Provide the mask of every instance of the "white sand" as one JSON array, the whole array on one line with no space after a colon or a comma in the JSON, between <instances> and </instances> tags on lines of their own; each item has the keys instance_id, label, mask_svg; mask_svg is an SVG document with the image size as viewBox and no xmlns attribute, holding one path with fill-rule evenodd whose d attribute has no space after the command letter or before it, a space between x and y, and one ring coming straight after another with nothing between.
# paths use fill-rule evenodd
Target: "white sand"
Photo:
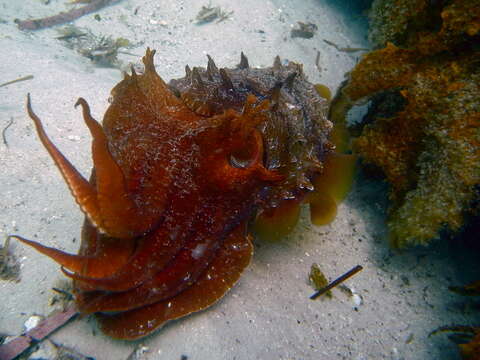
<instances>
[{"instance_id":1,"label":"white sand","mask_svg":"<svg viewBox=\"0 0 480 360\"><path fill-rule=\"evenodd\" d=\"M183 355L195 359L458 359L456 347L443 335L428 338L429 332L442 325L470 323L461 304L464 299L447 291L449 285L464 283L474 277L468 254L456 255L445 245L396 255L388 248L384 223L386 215L386 186L363 178L356 183L348 200L340 207L337 219L329 227L311 227L305 216L291 237L277 244L257 244L254 260L237 285L224 299L208 310L171 323L140 343L149 347L144 359L179 359ZM59 35L55 29L32 32L20 32L12 19L52 15L65 8L64 0L52 0L48 6L37 0L0 0L0 39L0 83L30 74L35 79L0 88L0 128L4 127L12 117L15 122L6 132L9 148L0 143L1 236L16 233L68 251L76 252L83 215L75 204L55 167L37 138L24 107L27 92L31 92L34 109L44 122L48 133L65 155L87 176L91 170L90 138L79 111L72 108L78 96L86 97L99 120L108 106L109 90L122 78L119 70L98 67L54 38ZM302 63L311 81L324 83L334 91L356 61L355 55L339 52L322 39L333 41L341 46L363 47L366 30L327 6L324 1L251 0L214 2L235 13L227 21L197 26L193 20L203 3L190 1L154 1L127 0L99 12L101 22L88 15L74 23L78 26L88 28L95 33L126 38L139 45L129 51L142 56L147 45L157 50L157 70L166 80L183 75L184 65L205 66L208 52L218 65L231 67L238 63L241 50L247 55L252 66L270 66L275 55ZM19 334L25 321L33 314L49 314L51 289L63 276L54 262L17 242L11 248L22 264L21 283L0 281L0 333ZM125 359L138 344L111 340L98 332L90 318L74 321L56 333L51 339L97 359ZM333 299L308 300L312 290L305 281L312 262L317 262L331 280L359 263L366 268L346 283L364 299L357 309L349 296L335 288ZM314 22L320 29L312 39L290 39L290 29L297 21ZM321 54L322 73L314 65L317 49ZM139 62L137 57L122 55L123 62Z\"/></svg>"}]
</instances>

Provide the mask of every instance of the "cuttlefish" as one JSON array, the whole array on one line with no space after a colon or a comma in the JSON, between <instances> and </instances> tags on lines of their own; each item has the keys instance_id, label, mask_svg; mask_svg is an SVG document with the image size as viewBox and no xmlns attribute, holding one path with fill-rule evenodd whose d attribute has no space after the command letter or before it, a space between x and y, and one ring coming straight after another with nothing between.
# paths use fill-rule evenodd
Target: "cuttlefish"
<instances>
[{"instance_id":1,"label":"cuttlefish","mask_svg":"<svg viewBox=\"0 0 480 360\"><path fill-rule=\"evenodd\" d=\"M144 72L138 75L134 70L112 89L112 100L101 124L94 119L86 100L80 97L75 105L81 108L84 120L92 136L93 169L89 180L83 177L48 138L28 96L27 111L35 125L39 138L58 168L85 217L80 248L76 256L15 235L20 240L59 263L64 274L74 280L76 306L82 314L95 314L103 331L114 338L134 339L147 335L168 321L208 307L222 297L236 282L252 257L252 228L264 238L277 238L291 231L297 220L301 201L310 203L313 223L329 222L340 198L338 173L353 161L334 152L335 146L328 138L333 125L326 117L328 102L305 77L301 65L292 62L282 65L278 56L271 68L252 69L242 52L240 64L234 69L218 68L209 56L207 68L186 68L186 77L165 83L157 73L154 64L154 52L148 48L143 58Z\"/></svg>"}]
</instances>

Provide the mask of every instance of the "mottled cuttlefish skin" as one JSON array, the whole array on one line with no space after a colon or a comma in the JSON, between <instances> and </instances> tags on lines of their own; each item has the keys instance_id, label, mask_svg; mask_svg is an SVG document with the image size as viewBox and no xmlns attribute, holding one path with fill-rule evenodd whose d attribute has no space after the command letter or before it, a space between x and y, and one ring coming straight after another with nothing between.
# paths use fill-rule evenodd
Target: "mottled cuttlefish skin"
<instances>
[{"instance_id":1,"label":"mottled cuttlefish skin","mask_svg":"<svg viewBox=\"0 0 480 360\"><path fill-rule=\"evenodd\" d=\"M112 89L112 100L101 125L92 116L87 102L81 97L77 102L92 136L93 171L89 180L85 179L50 141L28 98L27 110L35 125L40 139L59 169L73 196L86 216L82 232L82 243L77 256L16 236L22 241L58 262L66 276L74 280L75 300L79 310L85 314L95 313L103 331L114 338L135 339L147 335L168 321L208 307L218 300L233 286L249 263L253 252L249 223L274 218L281 222L315 191L315 180L324 171L325 159L331 155L335 146L327 140L333 124L326 118L328 104L307 80L300 65L292 62L283 65L278 57L271 68L252 69L242 52L240 64L234 69L218 68L209 56L207 69L186 67L186 76L166 84L156 72L153 60L155 51L148 49L143 59L145 70L141 75L133 71Z\"/></svg>"}]
</instances>

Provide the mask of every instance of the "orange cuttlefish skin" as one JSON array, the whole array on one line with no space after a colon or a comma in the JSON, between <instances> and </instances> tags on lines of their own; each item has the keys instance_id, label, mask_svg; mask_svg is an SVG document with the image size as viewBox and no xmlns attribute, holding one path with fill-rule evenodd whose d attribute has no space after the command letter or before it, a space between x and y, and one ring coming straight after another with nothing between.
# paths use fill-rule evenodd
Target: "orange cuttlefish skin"
<instances>
[{"instance_id":1,"label":"orange cuttlefish skin","mask_svg":"<svg viewBox=\"0 0 480 360\"><path fill-rule=\"evenodd\" d=\"M206 71L185 69L191 86L186 92L180 86L168 85L158 76L153 61L155 51L148 49L143 59L145 73L128 75L112 90L113 100L104 117L102 125L93 118L86 100L80 98L74 106L81 106L84 120L92 135L93 170L89 181L82 176L49 139L38 116L33 112L29 95L27 109L42 143L59 169L73 196L86 217L82 232L82 243L78 255L69 254L19 236L13 236L59 263L65 275L74 279L75 299L79 309L83 314L95 313L104 332L115 338L134 339L147 335L168 321L208 307L223 296L234 284L251 259L253 249L246 224L259 209L276 209L268 199L274 197L277 201L284 190L294 192L299 200L305 198L308 179L322 173L321 161L329 148L326 138L331 127L325 119L321 146L310 146L308 153L320 149L303 175L295 164L296 177L288 176L293 162L281 167L273 159L277 157L285 162L289 149L268 153L274 146L266 138L277 132L288 141L288 126L282 123L283 134L270 125L282 117L281 101L291 101L279 82L272 83L271 91L256 90L232 92L241 83L231 79L225 68L218 70L211 59ZM200 102L197 89L206 89L217 81L221 90L212 91L218 97ZM242 53L242 60L237 70L242 74L249 72L248 62ZM284 78L284 84L293 88L293 74ZM314 97L311 108L322 105L320 98ZM283 75L280 63L276 61L277 71ZM298 133L291 142L298 142Z\"/></svg>"}]
</instances>

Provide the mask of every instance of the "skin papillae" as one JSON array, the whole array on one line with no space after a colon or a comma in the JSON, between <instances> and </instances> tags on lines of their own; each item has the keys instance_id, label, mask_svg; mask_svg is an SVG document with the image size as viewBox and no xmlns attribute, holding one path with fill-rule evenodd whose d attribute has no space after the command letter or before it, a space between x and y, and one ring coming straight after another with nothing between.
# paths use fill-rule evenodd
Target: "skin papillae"
<instances>
[{"instance_id":1,"label":"skin papillae","mask_svg":"<svg viewBox=\"0 0 480 360\"><path fill-rule=\"evenodd\" d=\"M269 69L251 69L244 54L235 69L218 69L210 57L207 69L186 67L186 77L166 83L157 74L153 63L154 51L148 49L143 59L145 73L128 75L112 90L113 100L100 125L92 116L87 102L81 98L77 102L92 136L93 171L88 182L50 141L28 98L27 108L43 144L55 162L75 199L86 216L82 232L82 243L77 256L16 236L22 241L58 262L66 275L74 279L75 300L79 310L85 314L94 313L103 331L114 338L135 339L147 335L168 321L208 307L222 297L235 283L251 258L253 250L247 224L256 217L260 232L275 226L279 237L292 230L300 201L310 201L313 213L334 212L340 196L335 180L318 182L319 175L329 173L326 164L337 170L344 159L333 154L334 145L327 140L332 125L326 117L328 103L305 78L300 64L281 65L279 57ZM318 203L326 198L326 210Z\"/></svg>"}]
</instances>

